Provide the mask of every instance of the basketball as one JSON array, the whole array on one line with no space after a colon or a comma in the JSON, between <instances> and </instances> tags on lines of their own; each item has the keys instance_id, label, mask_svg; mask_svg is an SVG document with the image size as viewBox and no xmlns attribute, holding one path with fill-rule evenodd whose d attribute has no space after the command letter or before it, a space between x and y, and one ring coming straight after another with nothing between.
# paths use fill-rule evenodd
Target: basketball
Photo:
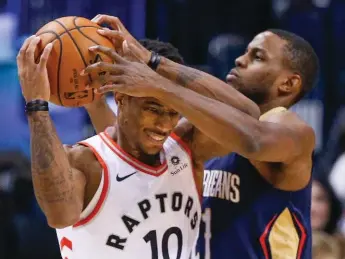
<instances>
[{"instance_id":1,"label":"basketball","mask_svg":"<svg viewBox=\"0 0 345 259\"><path fill-rule=\"evenodd\" d=\"M110 58L102 54L95 54L89 51L88 48L95 45L101 45L113 48L113 45L111 41L97 33L97 30L102 27L87 19L80 17L63 17L47 23L36 33L41 39L35 54L35 59L37 63L44 48L48 43L53 42L53 47L47 63L47 68L51 91L50 101L55 104L68 107L78 107L90 103L98 97L93 91L93 89L86 89L86 85L91 83L93 78L98 75L91 75L84 77L80 77L80 72L89 65L100 61L113 62Z\"/></svg>"}]
</instances>

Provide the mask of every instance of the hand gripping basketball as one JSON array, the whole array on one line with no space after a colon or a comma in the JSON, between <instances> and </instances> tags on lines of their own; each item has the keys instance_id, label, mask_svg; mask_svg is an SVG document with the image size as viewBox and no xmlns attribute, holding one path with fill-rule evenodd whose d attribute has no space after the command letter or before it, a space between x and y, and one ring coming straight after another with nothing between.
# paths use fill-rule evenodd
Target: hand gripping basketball
<instances>
[{"instance_id":1,"label":"hand gripping basketball","mask_svg":"<svg viewBox=\"0 0 345 259\"><path fill-rule=\"evenodd\" d=\"M135 62L126 60L113 50L103 46L94 46L89 48L91 52L102 53L110 57L114 61L113 65L107 62L99 62L88 66L81 74L81 76L85 76L91 73L96 74L100 71L104 71L108 72L94 80L93 84L88 87L94 88L97 93L103 93L113 91L137 97L154 97L157 90L160 90L162 85L164 85L166 79L162 77L142 62ZM97 89L99 82L103 85ZM132 48L130 44L129 48Z\"/></svg>"},{"instance_id":2,"label":"hand gripping basketball","mask_svg":"<svg viewBox=\"0 0 345 259\"><path fill-rule=\"evenodd\" d=\"M151 57L151 52L141 45L129 32L122 23L118 17L111 16L107 15L100 14L95 17L91 20L101 26L102 24L106 24L110 26L113 30L101 29L96 31L103 36L107 37L113 42L114 46L118 53L120 53L128 59L132 60L133 56L133 52L130 52L130 49L123 48L123 41L127 41L128 45L132 45L133 49L131 50L135 50L136 58L147 64Z\"/></svg>"},{"instance_id":3,"label":"hand gripping basketball","mask_svg":"<svg viewBox=\"0 0 345 259\"><path fill-rule=\"evenodd\" d=\"M35 61L34 54L38 44L40 42L40 38L34 35L25 40L17 56L17 61L18 73L22 90L22 93L27 103L28 102L37 99L41 99L49 102L50 94L50 88L47 71L47 67L46 67L49 56L52 49L52 43L47 44L41 56L38 65Z\"/></svg>"}]
</instances>

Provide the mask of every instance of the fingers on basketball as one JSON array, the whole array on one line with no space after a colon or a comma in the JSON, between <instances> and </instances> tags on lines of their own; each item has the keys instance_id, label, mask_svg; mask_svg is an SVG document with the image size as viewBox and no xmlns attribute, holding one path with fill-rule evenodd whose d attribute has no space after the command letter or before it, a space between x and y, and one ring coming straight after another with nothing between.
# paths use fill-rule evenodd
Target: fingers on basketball
<instances>
[{"instance_id":1,"label":"fingers on basketball","mask_svg":"<svg viewBox=\"0 0 345 259\"><path fill-rule=\"evenodd\" d=\"M41 40L39 37L34 37L30 42L25 53L25 61L30 62L34 62L34 54L38 44Z\"/></svg>"},{"instance_id":2,"label":"fingers on basketball","mask_svg":"<svg viewBox=\"0 0 345 259\"><path fill-rule=\"evenodd\" d=\"M125 64L128 62L125 59L120 56L117 52L110 48L102 46L95 46L89 49L96 52L104 53L102 54L106 55L112 59L115 63L120 64Z\"/></svg>"},{"instance_id":3,"label":"fingers on basketball","mask_svg":"<svg viewBox=\"0 0 345 259\"><path fill-rule=\"evenodd\" d=\"M40 63L39 63L42 68L46 68L49 57L53 47L53 44L52 43L48 43L45 47L43 52L40 58Z\"/></svg>"},{"instance_id":4,"label":"fingers on basketball","mask_svg":"<svg viewBox=\"0 0 345 259\"><path fill-rule=\"evenodd\" d=\"M100 24L101 23L105 23L109 24L112 28L122 32L126 31L125 27L124 26L118 17L111 16L107 15L101 15L99 19Z\"/></svg>"},{"instance_id":5,"label":"fingers on basketball","mask_svg":"<svg viewBox=\"0 0 345 259\"><path fill-rule=\"evenodd\" d=\"M18 53L17 58L17 60L21 60L25 55L27 49L30 43L30 42L37 36L33 35L29 37L28 37L24 42L21 48Z\"/></svg>"},{"instance_id":6,"label":"fingers on basketball","mask_svg":"<svg viewBox=\"0 0 345 259\"><path fill-rule=\"evenodd\" d=\"M123 71L118 68L120 67L115 64L113 64L106 62L99 62L88 66L82 73L81 75L84 76L91 73L95 73L104 72L104 73L109 74L116 75Z\"/></svg>"},{"instance_id":7,"label":"fingers on basketball","mask_svg":"<svg viewBox=\"0 0 345 259\"><path fill-rule=\"evenodd\" d=\"M114 45L115 49L121 48L122 43L125 39L125 38L122 32L117 31L113 30L110 30L106 28L103 28L97 31L97 32L103 36L106 37L112 41Z\"/></svg>"}]
</instances>

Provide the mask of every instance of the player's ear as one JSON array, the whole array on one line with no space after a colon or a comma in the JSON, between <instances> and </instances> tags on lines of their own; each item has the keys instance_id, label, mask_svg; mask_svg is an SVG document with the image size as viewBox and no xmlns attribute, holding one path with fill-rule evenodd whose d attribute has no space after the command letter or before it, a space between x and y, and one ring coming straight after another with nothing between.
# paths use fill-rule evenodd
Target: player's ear
<instances>
[{"instance_id":1,"label":"player's ear","mask_svg":"<svg viewBox=\"0 0 345 259\"><path fill-rule=\"evenodd\" d=\"M292 74L285 78L284 78L283 82L279 85L279 91L284 95L290 95L295 93L299 93L301 89L302 85L302 81L300 75L296 74Z\"/></svg>"}]
</instances>

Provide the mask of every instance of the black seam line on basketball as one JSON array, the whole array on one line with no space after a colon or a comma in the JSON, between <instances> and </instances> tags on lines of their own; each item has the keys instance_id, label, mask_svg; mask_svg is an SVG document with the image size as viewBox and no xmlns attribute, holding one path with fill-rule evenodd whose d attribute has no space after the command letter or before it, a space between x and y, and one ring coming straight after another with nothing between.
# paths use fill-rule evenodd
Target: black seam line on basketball
<instances>
[{"instance_id":1,"label":"black seam line on basketball","mask_svg":"<svg viewBox=\"0 0 345 259\"><path fill-rule=\"evenodd\" d=\"M83 33L80 29L81 28L83 28L83 26L78 26L76 23L76 19L79 17L74 17L73 22L73 23L75 27L74 29L76 29L85 37L94 43L98 45L100 45L100 44L88 36ZM100 29L100 27L92 26L94 28Z\"/></svg>"},{"instance_id":2,"label":"black seam line on basketball","mask_svg":"<svg viewBox=\"0 0 345 259\"><path fill-rule=\"evenodd\" d=\"M60 44L61 46L62 44L62 42L60 38L61 37L68 32L65 30L63 33L59 34L58 34L54 31L50 31L50 30L48 31L44 31L36 35L39 36L48 33L52 33L57 36L57 37L50 41L49 43L53 42L54 40L58 38L60 42ZM70 32L74 30L77 30L81 32L79 29L80 28L94 28L99 29L99 27L95 26L78 26L78 28L75 28L68 30ZM38 58L37 58L36 62L43 52L43 49L39 54ZM92 97L94 100L94 96L95 94L92 90ZM60 94L58 94L61 105L62 105L61 98L60 99ZM62 53L59 58L61 60ZM62 50L60 46L60 51ZM59 84L58 86L58 91L59 89ZM59 68L60 70L60 65ZM99 45L98 43L97 45Z\"/></svg>"},{"instance_id":3,"label":"black seam line on basketball","mask_svg":"<svg viewBox=\"0 0 345 259\"><path fill-rule=\"evenodd\" d=\"M75 27L79 32L81 34L86 38L88 39L97 45L101 45L98 43L94 40L83 33L80 29L81 27L76 24L76 19L79 17L74 17L73 19L73 23ZM95 95L94 97L95 94L93 90L92 93L92 98L94 101Z\"/></svg>"},{"instance_id":4,"label":"black seam line on basketball","mask_svg":"<svg viewBox=\"0 0 345 259\"><path fill-rule=\"evenodd\" d=\"M85 60L84 56L82 54L81 49L80 51L79 47L75 41L72 35L71 34L63 24L57 20L53 20L65 29L67 33L70 37L78 51L80 55L80 57L81 57L85 67L85 69L88 65ZM90 75L88 75L90 81L92 82L92 79Z\"/></svg>"},{"instance_id":5,"label":"black seam line on basketball","mask_svg":"<svg viewBox=\"0 0 345 259\"><path fill-rule=\"evenodd\" d=\"M55 38L48 43L50 43L54 41L55 40L59 40L60 44L60 53L58 61L57 78L57 91L60 104L63 105L62 102L60 95L60 75L60 68L62 57L62 41L59 34L58 34L54 31L45 31L39 34L40 35L41 35L45 33L51 33L55 35L57 37ZM44 48L39 54L36 61L35 59L35 63L36 62L43 52Z\"/></svg>"},{"instance_id":6,"label":"black seam line on basketball","mask_svg":"<svg viewBox=\"0 0 345 259\"><path fill-rule=\"evenodd\" d=\"M79 26L79 28L90 28L94 28L99 29L99 27L95 26ZM44 31L39 34L35 35L38 36L39 36L47 32L54 32L56 35L56 33L54 31L50 31L51 30L47 31ZM66 31L62 32L61 34L57 34L58 35L61 36L67 33ZM74 30L77 30L78 28L75 28L68 30L70 32Z\"/></svg>"}]
</instances>

